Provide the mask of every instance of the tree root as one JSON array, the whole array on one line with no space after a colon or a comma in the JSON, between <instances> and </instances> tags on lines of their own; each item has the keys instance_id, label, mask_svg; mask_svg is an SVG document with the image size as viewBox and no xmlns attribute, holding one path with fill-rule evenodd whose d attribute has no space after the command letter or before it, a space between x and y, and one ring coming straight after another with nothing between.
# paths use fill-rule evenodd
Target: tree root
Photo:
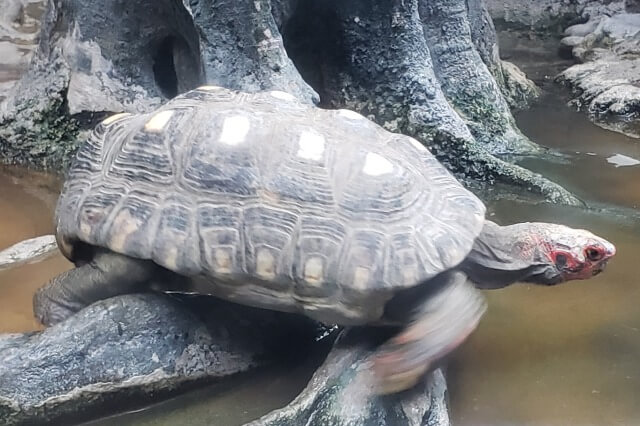
<instances>
[{"instance_id":1,"label":"tree root","mask_svg":"<svg viewBox=\"0 0 640 426\"><path fill-rule=\"evenodd\" d=\"M435 1L393 1L373 3L363 0L308 3L296 13L285 30L285 45L306 80L321 94L322 106L350 108L365 114L389 130L413 136L427 146L457 177L469 181L491 182L495 180L528 188L553 202L576 205L583 204L568 191L538 174L498 158L499 154L529 155L545 151L527 140L517 128L497 84L474 47L466 12L461 2Z\"/></svg>"},{"instance_id":2,"label":"tree root","mask_svg":"<svg viewBox=\"0 0 640 426\"><path fill-rule=\"evenodd\" d=\"M280 410L276 410L244 426L269 426L308 425L339 426L392 425L415 426L450 426L447 403L446 384L442 371L437 369L422 382L412 389L400 394L381 396L374 395L371 374L367 364L372 351L372 345L380 337L375 337L366 331L358 329L349 329L342 331L325 361L318 369L305 389L288 405Z\"/></svg>"}]
</instances>

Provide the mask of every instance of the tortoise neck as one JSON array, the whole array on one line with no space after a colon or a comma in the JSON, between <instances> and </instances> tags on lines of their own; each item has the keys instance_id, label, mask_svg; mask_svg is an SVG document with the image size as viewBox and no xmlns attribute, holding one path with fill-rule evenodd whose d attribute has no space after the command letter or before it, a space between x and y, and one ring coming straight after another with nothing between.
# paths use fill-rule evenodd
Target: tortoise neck
<instances>
[{"instance_id":1,"label":"tortoise neck","mask_svg":"<svg viewBox=\"0 0 640 426\"><path fill-rule=\"evenodd\" d=\"M486 221L482 231L475 241L471 251L463 263L462 268L477 287L487 289L503 288L516 282L528 282L544 284L555 284L558 278L556 270L545 255L545 246L543 241L530 231L530 224L524 223L506 226L501 226L491 221Z\"/></svg>"}]
</instances>

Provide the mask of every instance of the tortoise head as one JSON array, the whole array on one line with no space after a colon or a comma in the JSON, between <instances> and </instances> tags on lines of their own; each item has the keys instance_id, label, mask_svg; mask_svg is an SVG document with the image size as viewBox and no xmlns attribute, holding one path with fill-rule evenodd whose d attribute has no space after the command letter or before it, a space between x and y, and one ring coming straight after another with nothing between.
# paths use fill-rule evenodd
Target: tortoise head
<instances>
[{"instance_id":1,"label":"tortoise head","mask_svg":"<svg viewBox=\"0 0 640 426\"><path fill-rule=\"evenodd\" d=\"M470 253L461 266L471 279L480 288L501 288L519 281L548 285L558 284L569 280L588 279L603 271L609 259L615 255L616 250L614 245L606 240L586 230L570 228L566 226L549 223L521 223L505 226L498 225L490 221L486 221L483 230L476 240Z\"/></svg>"},{"instance_id":2,"label":"tortoise head","mask_svg":"<svg viewBox=\"0 0 640 426\"><path fill-rule=\"evenodd\" d=\"M588 279L598 274L604 270L608 261L616 254L616 248L612 243L584 229L575 229L562 225L547 223L525 223L512 226L518 226L520 254L525 259L530 258L537 266L537 272L528 277L526 281L550 285L572 280Z\"/></svg>"}]
</instances>

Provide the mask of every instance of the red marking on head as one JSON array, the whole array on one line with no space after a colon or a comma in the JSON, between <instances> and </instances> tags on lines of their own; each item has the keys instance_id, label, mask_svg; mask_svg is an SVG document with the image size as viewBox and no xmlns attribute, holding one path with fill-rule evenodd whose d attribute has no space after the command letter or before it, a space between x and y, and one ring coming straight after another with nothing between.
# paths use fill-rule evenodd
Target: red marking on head
<instances>
[{"instance_id":1,"label":"red marking on head","mask_svg":"<svg viewBox=\"0 0 640 426\"><path fill-rule=\"evenodd\" d=\"M610 258L615 255L615 247L611 246L605 246L597 243L586 246L581 252L575 253L565 250L551 250L550 257L557 269L561 272L562 276L565 281L574 280L588 279L602 272Z\"/></svg>"}]
</instances>

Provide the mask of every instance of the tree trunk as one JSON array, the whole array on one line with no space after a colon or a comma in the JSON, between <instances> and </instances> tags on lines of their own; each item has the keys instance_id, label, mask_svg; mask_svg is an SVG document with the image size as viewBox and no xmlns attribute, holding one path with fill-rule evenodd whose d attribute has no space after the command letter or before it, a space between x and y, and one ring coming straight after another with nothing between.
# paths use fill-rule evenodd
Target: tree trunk
<instances>
[{"instance_id":1,"label":"tree trunk","mask_svg":"<svg viewBox=\"0 0 640 426\"><path fill-rule=\"evenodd\" d=\"M390 130L410 134L426 145L459 177L470 183L499 181L524 186L555 202L579 204L578 200L559 185L504 160L544 152L519 132L508 108L509 101L522 103L526 93L535 94L528 82L510 66L507 73L497 57L496 39L482 0L388 0L331 0L320 2L299 2L295 0L182 1L171 0L130 2L118 1L49 0L38 49L27 72L1 107L0 156L6 162L58 169L64 168L88 129L108 113L148 111L173 96L205 83L246 91L280 89L325 107L347 107L363 113Z\"/></svg>"}]
</instances>

